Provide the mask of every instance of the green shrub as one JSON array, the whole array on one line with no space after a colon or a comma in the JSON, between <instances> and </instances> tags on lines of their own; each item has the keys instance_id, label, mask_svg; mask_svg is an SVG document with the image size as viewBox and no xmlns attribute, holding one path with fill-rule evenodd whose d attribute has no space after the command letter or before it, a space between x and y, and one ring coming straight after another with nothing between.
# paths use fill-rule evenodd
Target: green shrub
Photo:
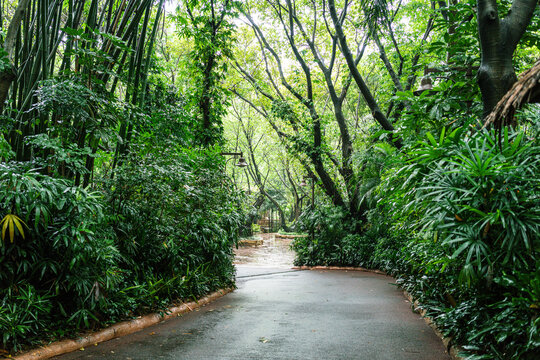
<instances>
[{"instance_id":1,"label":"green shrub","mask_svg":"<svg viewBox=\"0 0 540 360\"><path fill-rule=\"evenodd\" d=\"M74 186L70 181L44 175L30 163L0 163L0 217L7 226L0 245L0 329L3 347L16 350L22 345L41 340L46 336L63 336L79 329L87 329L163 308L180 299L197 298L221 287L234 286L233 245L238 241L238 233L244 218L240 208L240 195L222 172L223 160L217 151L202 151L172 148L166 155L151 152L125 159L112 179L101 183L102 189L108 189L105 196Z\"/></svg>"},{"instance_id":2,"label":"green shrub","mask_svg":"<svg viewBox=\"0 0 540 360\"><path fill-rule=\"evenodd\" d=\"M538 173L540 173L540 148L535 142L526 140L524 133L504 130L499 142L494 132L482 131L469 135L458 129L447 135L444 130L438 139L429 134L426 139L406 154L408 163L389 175L382 190L391 195L383 201L384 205L402 210L392 215L392 224L387 227L409 234L410 238L398 252L399 258L393 266L399 277L398 282L418 299L443 331L466 349L470 359L532 359L538 356L539 336L537 274L540 245L540 197Z\"/></svg>"},{"instance_id":3,"label":"green shrub","mask_svg":"<svg viewBox=\"0 0 540 360\"><path fill-rule=\"evenodd\" d=\"M509 134L506 130L499 145L494 134L484 131L471 136L452 136L448 142L443 132L438 142L432 136L429 143L424 143L410 154L420 160L412 165L410 171L420 180L410 183L415 189L414 201L410 204L423 210L419 223L426 232L431 231L441 243L449 248L453 259L461 258L466 260L461 270L461 279L469 283L482 279L489 282L506 267L530 270L535 262L536 251L540 248L540 195L538 190L540 182L536 175L540 172L540 147L524 140L524 133Z\"/></svg>"},{"instance_id":4,"label":"green shrub","mask_svg":"<svg viewBox=\"0 0 540 360\"><path fill-rule=\"evenodd\" d=\"M103 212L103 205L98 195L73 186L70 182L42 175L27 164L9 162L0 164L0 214L4 217L9 214L16 215L26 224L14 234L14 239L4 238L0 245L0 305L5 316L4 321L0 322L0 330L5 334L2 340L5 346L12 344L16 349L22 340L29 341L38 336L52 323L65 322L88 327L97 322L107 308L107 295L122 276L117 271L116 262L119 255L113 244L114 235Z\"/></svg>"},{"instance_id":5,"label":"green shrub","mask_svg":"<svg viewBox=\"0 0 540 360\"><path fill-rule=\"evenodd\" d=\"M368 213L367 220L361 227L337 209L319 209L303 215L300 222L307 233L314 228L315 238L296 239L293 245L299 265L357 265L382 269L396 276L398 284L416 298L445 335L452 337L454 342L463 346L467 359L538 359L540 344L540 179L540 146L523 131L503 131L500 141L494 132L484 131L469 134L461 127L449 133L442 132L438 138L428 133L427 139L406 150L383 177L377 193L369 196L378 205Z\"/></svg>"},{"instance_id":6,"label":"green shrub","mask_svg":"<svg viewBox=\"0 0 540 360\"><path fill-rule=\"evenodd\" d=\"M345 212L340 208L332 206L322 206L315 209L305 211L299 218L296 226L301 232L308 233L309 237L304 237L296 238L290 246L296 253L295 264L311 266L320 265L344 265L357 266L364 265L366 257L366 253L370 251L372 245L367 242L365 238L353 234L358 224L357 220L353 219Z\"/></svg>"},{"instance_id":7,"label":"green shrub","mask_svg":"<svg viewBox=\"0 0 540 360\"><path fill-rule=\"evenodd\" d=\"M324 206L314 209L310 209L302 213L298 220L296 226L298 230L309 234L309 236L304 238L296 238L292 244L292 248L296 253L295 265L306 265L310 266L317 265L335 265L333 255L339 247L341 239L346 235L346 230L344 226L346 215L342 210L336 207L328 206Z\"/></svg>"},{"instance_id":8,"label":"green shrub","mask_svg":"<svg viewBox=\"0 0 540 360\"><path fill-rule=\"evenodd\" d=\"M53 306L51 299L51 295L39 295L34 287L30 285L21 283L16 287L11 287L3 291L2 298L0 305L0 329L2 333L2 342L4 345L13 343L15 351L18 347L19 342L27 337L36 336L41 331L47 328L47 321L50 317Z\"/></svg>"},{"instance_id":9,"label":"green shrub","mask_svg":"<svg viewBox=\"0 0 540 360\"><path fill-rule=\"evenodd\" d=\"M151 289L150 302L142 305L153 307L159 304L152 302L155 298L171 300L178 298L196 297L221 287L233 285L234 274L232 246L238 241L238 234L243 218L239 210L238 194L228 179L221 175L222 160L218 153L183 149L182 151L166 151L160 154L150 153L141 158L134 155L119 168L112 183L108 187L112 189L109 195L110 210L119 220L113 225L118 236L117 245L122 255L121 267L129 270L129 282L124 286L129 287L141 285Z\"/></svg>"}]
</instances>

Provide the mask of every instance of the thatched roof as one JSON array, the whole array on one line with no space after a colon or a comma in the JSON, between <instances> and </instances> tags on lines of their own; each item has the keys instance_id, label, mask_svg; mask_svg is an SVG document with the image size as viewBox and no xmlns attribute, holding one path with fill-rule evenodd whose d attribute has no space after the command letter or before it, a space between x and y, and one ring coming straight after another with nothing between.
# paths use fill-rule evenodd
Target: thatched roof
<instances>
[{"instance_id":1,"label":"thatched roof","mask_svg":"<svg viewBox=\"0 0 540 360\"><path fill-rule=\"evenodd\" d=\"M498 128L505 125L510 125L514 123L514 113L526 103L536 102L540 102L540 60L538 60L533 67L521 74L520 78L498 103L493 111L485 118L484 127L494 124Z\"/></svg>"}]
</instances>

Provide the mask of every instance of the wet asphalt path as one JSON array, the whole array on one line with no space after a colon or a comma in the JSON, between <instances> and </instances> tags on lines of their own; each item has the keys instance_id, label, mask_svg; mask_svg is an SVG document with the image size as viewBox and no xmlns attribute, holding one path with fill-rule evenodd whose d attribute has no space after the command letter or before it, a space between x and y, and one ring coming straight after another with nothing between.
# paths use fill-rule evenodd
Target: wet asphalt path
<instances>
[{"instance_id":1,"label":"wet asphalt path","mask_svg":"<svg viewBox=\"0 0 540 360\"><path fill-rule=\"evenodd\" d=\"M148 359L291 359L428 360L450 359L439 339L418 315L413 313L402 293L393 283L392 278L377 274L351 271L292 271L286 268L269 268L238 265L238 289L201 309L146 329L132 335L102 343L55 359L59 360L78 359L121 359L125 360Z\"/></svg>"}]
</instances>

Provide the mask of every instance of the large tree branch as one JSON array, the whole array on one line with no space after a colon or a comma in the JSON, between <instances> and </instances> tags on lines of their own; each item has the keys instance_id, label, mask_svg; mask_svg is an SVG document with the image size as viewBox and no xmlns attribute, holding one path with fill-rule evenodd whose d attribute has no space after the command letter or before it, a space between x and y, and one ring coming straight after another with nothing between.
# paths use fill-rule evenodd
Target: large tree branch
<instances>
[{"instance_id":1,"label":"large tree branch","mask_svg":"<svg viewBox=\"0 0 540 360\"><path fill-rule=\"evenodd\" d=\"M328 91L333 104L334 114L340 133L340 138L342 158L342 162L340 166L338 166L347 186L348 192L350 189L350 181L352 178L354 173L351 167L351 163L350 158L352 154L353 150L352 144L345 116L344 115L342 107L342 100L344 96L340 98L337 94L330 69L326 67L324 62L314 42L309 38L297 16L293 15L293 8L290 0L286 0L288 7L289 16L299 29L304 39L307 43L316 62L323 73ZM334 48L337 41L337 37L332 37ZM348 86L345 86L342 90L346 93Z\"/></svg>"},{"instance_id":2,"label":"large tree branch","mask_svg":"<svg viewBox=\"0 0 540 360\"><path fill-rule=\"evenodd\" d=\"M393 66L387 56L386 51L379 37L377 30L370 21L368 24L370 30L370 34L373 39L379 50L379 56L387 70L388 73L395 86L398 91L403 91L402 85L398 75L395 71Z\"/></svg>"},{"instance_id":3,"label":"large tree branch","mask_svg":"<svg viewBox=\"0 0 540 360\"><path fill-rule=\"evenodd\" d=\"M264 46L263 50L267 49L273 57L276 62L282 85L309 110L313 123L313 150L309 152L309 156L320 179L323 185L323 188L332 201L336 206L345 207L345 203L337 187L332 178L325 169L322 159L322 138L321 123L313 102L313 97L311 73L309 67L299 52L294 40L294 20L292 17L292 11L289 11L289 26L286 25L282 14L282 10L287 10L280 4L276 5L269 1L267 1L275 11L280 20L296 59L300 64L304 72L306 79L307 93L305 97L297 91L287 82L282 68L281 61L277 53L268 42L260 28L253 20L250 15L244 12L244 14L249 21L254 31L258 36Z\"/></svg>"},{"instance_id":4,"label":"large tree branch","mask_svg":"<svg viewBox=\"0 0 540 360\"><path fill-rule=\"evenodd\" d=\"M360 74L346 40L346 38L336 12L335 4L334 0L328 0L329 10L336 32L336 34L340 42L342 52L346 60L352 76L370 109L374 118L385 130L393 132L395 130L393 126L382 112L379 107L370 90ZM401 141L398 138L394 143L397 147L401 147Z\"/></svg>"},{"instance_id":5,"label":"large tree branch","mask_svg":"<svg viewBox=\"0 0 540 360\"><path fill-rule=\"evenodd\" d=\"M283 100L285 100L285 98L282 94L274 79L274 77L270 70L269 66L268 57L267 57L265 48L258 34L255 31L255 35L261 49L262 56L265 63L265 70L268 77L277 95Z\"/></svg>"},{"instance_id":6,"label":"large tree branch","mask_svg":"<svg viewBox=\"0 0 540 360\"><path fill-rule=\"evenodd\" d=\"M260 87L255 79L245 70L241 67L239 63L235 60L233 66L236 70L240 72L247 81L260 93L267 98L273 101L274 97L269 94L269 93L265 91Z\"/></svg>"},{"instance_id":7,"label":"large tree branch","mask_svg":"<svg viewBox=\"0 0 540 360\"><path fill-rule=\"evenodd\" d=\"M305 105L309 105L306 99L291 86L287 81L284 74L281 61L279 56L276 51L272 48L266 39L264 35L257 24L253 20L249 14L245 13L244 14L249 21L254 31L260 38L265 49L267 49L272 55L277 65L278 70L280 77L282 85L295 97Z\"/></svg>"},{"instance_id":8,"label":"large tree branch","mask_svg":"<svg viewBox=\"0 0 540 360\"><path fill-rule=\"evenodd\" d=\"M231 93L232 92L241 99L241 100L245 102L249 105L257 112L261 115L265 117L269 116L265 109L260 109L252 102L246 98L235 89L230 89Z\"/></svg>"},{"instance_id":9,"label":"large tree branch","mask_svg":"<svg viewBox=\"0 0 540 360\"><path fill-rule=\"evenodd\" d=\"M484 109L484 117L488 115L498 102L517 80L513 64L513 55L518 44L532 18L538 0L514 0L509 13L504 19L500 20L496 0L477 0L477 16L481 50L481 63L478 72L478 82L481 90Z\"/></svg>"},{"instance_id":10,"label":"large tree branch","mask_svg":"<svg viewBox=\"0 0 540 360\"><path fill-rule=\"evenodd\" d=\"M531 21L535 9L538 4L538 0L514 0L507 16L503 21L508 28L508 36L515 50L519 41L522 37Z\"/></svg>"}]
</instances>

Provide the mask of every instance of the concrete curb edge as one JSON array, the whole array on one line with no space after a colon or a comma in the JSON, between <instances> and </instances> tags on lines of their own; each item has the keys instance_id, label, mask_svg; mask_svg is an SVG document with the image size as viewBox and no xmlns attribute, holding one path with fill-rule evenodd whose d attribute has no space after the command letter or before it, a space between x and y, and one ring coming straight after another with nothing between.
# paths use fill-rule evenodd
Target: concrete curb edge
<instances>
[{"instance_id":1,"label":"concrete curb edge","mask_svg":"<svg viewBox=\"0 0 540 360\"><path fill-rule=\"evenodd\" d=\"M436 335L440 338L452 359L455 360L464 360L464 358L458 355L462 349L455 345L451 344L453 338L449 337L445 337L438 328L431 318L426 316L426 311L420 308L419 302L412 297L406 290L402 290L404 295L411 303L414 312L420 314L426 323L432 328ZM338 270L357 271L370 272L390 276L386 272L378 270L369 269L361 267L350 267L328 266L297 266L292 269L307 270Z\"/></svg>"},{"instance_id":2,"label":"concrete curb edge","mask_svg":"<svg viewBox=\"0 0 540 360\"><path fill-rule=\"evenodd\" d=\"M182 305L169 308L165 314L152 313L136 319L119 322L97 332L86 335L75 340L71 339L62 340L36 349L31 350L11 358L15 360L39 360L46 359L78 350L87 346L110 340L119 337L134 333L148 327L169 319L191 311L201 307L233 291L232 287L216 291L198 300L182 304Z\"/></svg>"},{"instance_id":3,"label":"concrete curb edge","mask_svg":"<svg viewBox=\"0 0 540 360\"><path fill-rule=\"evenodd\" d=\"M289 239L304 238L309 236L307 235L303 235L297 234L299 235L294 235L282 234L276 233L275 236L277 238L285 239Z\"/></svg>"},{"instance_id":4,"label":"concrete curb edge","mask_svg":"<svg viewBox=\"0 0 540 360\"><path fill-rule=\"evenodd\" d=\"M460 347L452 344L452 337L445 337L441 332L437 326L433 321L431 317L426 316L426 311L420 307L420 303L411 296L407 291L403 290L404 296L409 300L412 305L413 311L421 315L424 320L433 330L436 334L442 341L452 359L455 360L464 360L464 358L458 355L460 351L464 351Z\"/></svg>"}]
</instances>

